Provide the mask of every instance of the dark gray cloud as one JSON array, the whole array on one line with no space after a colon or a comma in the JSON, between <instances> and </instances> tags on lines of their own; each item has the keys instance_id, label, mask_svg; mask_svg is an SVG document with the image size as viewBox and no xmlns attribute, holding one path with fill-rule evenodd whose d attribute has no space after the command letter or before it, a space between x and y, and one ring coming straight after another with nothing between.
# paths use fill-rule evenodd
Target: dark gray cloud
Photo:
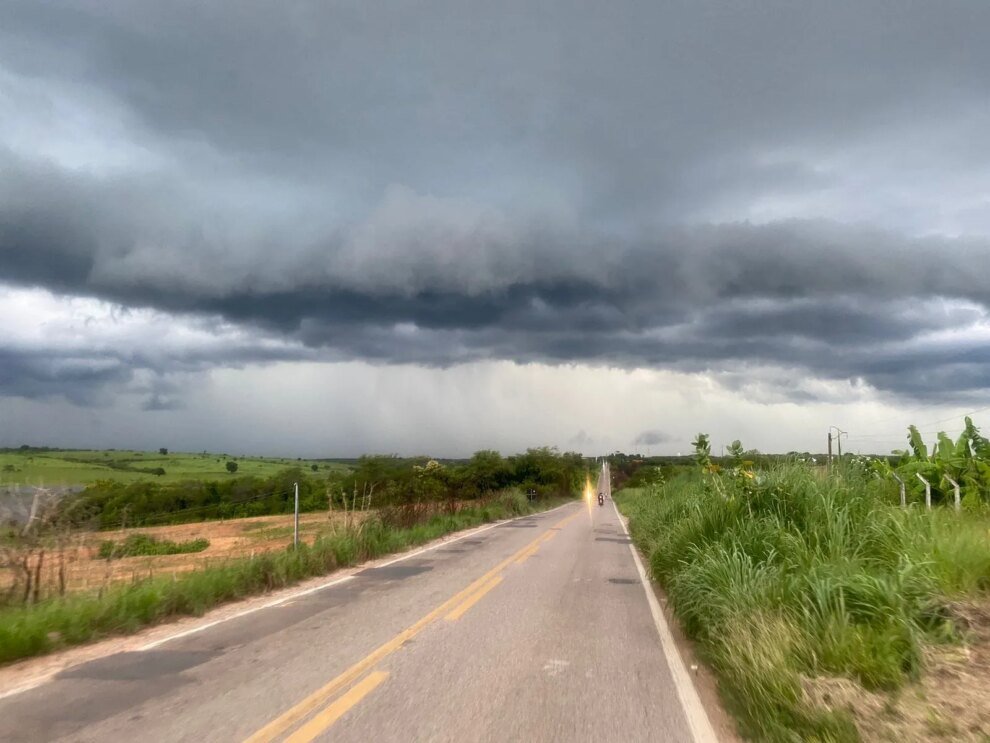
<instances>
[{"instance_id":1,"label":"dark gray cloud","mask_svg":"<svg viewBox=\"0 0 990 743\"><path fill-rule=\"evenodd\" d=\"M671 3L494 5L434 2L409 7L306 3L285 7L259 3L178 4L0 3L0 281L238 324L256 339L156 354L129 346L71 356L6 346L0 393L33 397L60 389L81 402L144 371L154 376L286 358L367 359L443 366L481 359L639 365L733 374L763 366L791 370L790 375L858 380L895 393L933 399L987 388L990 371L981 333L990 301L990 151L984 136L990 121L990 5L976 1L920 5L871 2L706 4L687 0ZM152 388L143 392L149 410L178 405L174 393Z\"/></svg>"},{"instance_id":2,"label":"dark gray cloud","mask_svg":"<svg viewBox=\"0 0 990 743\"><path fill-rule=\"evenodd\" d=\"M656 430L649 430L639 433L633 441L633 445L641 445L650 447L672 442L674 439L670 436L662 431Z\"/></svg>"},{"instance_id":3,"label":"dark gray cloud","mask_svg":"<svg viewBox=\"0 0 990 743\"><path fill-rule=\"evenodd\" d=\"M49 396L56 392L81 405L90 405L96 403L99 395L106 387L119 385L131 379L132 369L116 360L101 360L90 357L59 357L49 352L31 353L0 348L0 396L13 395L30 398Z\"/></svg>"}]
</instances>

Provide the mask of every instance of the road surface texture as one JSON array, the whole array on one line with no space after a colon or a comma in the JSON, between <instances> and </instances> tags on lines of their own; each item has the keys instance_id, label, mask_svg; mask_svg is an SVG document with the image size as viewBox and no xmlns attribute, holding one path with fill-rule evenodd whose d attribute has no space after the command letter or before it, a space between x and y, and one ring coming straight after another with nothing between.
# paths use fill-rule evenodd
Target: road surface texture
<instances>
[{"instance_id":1,"label":"road surface texture","mask_svg":"<svg viewBox=\"0 0 990 743\"><path fill-rule=\"evenodd\" d=\"M714 741L693 689L677 683L679 659L670 664L626 532L610 499L600 508L593 497L546 513L514 520L399 561L362 571L334 586L134 652L118 653L68 669L41 686L0 700L0 740L7 741L343 741ZM599 490L610 495L607 468L599 479Z\"/></svg>"}]
</instances>

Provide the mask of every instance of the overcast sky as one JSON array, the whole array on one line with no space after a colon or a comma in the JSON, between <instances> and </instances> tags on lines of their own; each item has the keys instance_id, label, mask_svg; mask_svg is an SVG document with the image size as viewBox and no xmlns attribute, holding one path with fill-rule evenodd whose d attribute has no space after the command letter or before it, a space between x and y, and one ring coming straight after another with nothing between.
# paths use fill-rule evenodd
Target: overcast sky
<instances>
[{"instance_id":1,"label":"overcast sky","mask_svg":"<svg viewBox=\"0 0 990 743\"><path fill-rule=\"evenodd\" d=\"M699 431L769 451L822 450L828 425L846 428L849 448L884 452L901 445L906 423L957 431L960 413L990 407L990 5L982 0L919 3L866 1L492 2L0 2L0 445L134 446L311 456L383 451L457 456L488 446L509 452L540 443L595 453L617 449L676 454Z\"/></svg>"}]
</instances>

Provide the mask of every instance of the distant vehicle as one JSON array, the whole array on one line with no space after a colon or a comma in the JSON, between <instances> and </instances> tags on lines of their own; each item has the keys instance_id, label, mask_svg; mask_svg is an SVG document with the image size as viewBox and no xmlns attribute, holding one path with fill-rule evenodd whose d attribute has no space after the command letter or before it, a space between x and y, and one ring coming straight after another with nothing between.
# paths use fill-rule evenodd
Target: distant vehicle
<instances>
[{"instance_id":1,"label":"distant vehicle","mask_svg":"<svg viewBox=\"0 0 990 743\"><path fill-rule=\"evenodd\" d=\"M598 502L599 506L603 506L604 502L604 496L602 492L598 492Z\"/></svg>"}]
</instances>

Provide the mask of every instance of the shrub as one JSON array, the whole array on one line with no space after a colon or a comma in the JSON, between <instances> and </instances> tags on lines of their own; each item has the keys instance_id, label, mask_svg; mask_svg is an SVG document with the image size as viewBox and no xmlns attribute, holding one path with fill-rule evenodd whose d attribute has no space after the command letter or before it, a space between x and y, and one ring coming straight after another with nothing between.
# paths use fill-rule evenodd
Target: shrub
<instances>
[{"instance_id":1,"label":"shrub","mask_svg":"<svg viewBox=\"0 0 990 743\"><path fill-rule=\"evenodd\" d=\"M146 555L155 556L199 552L205 550L210 544L209 540L204 538L179 543L169 540L160 540L150 535L137 533L129 535L123 542L118 542L107 540L101 542L98 553L98 558L107 559Z\"/></svg>"}]
</instances>

